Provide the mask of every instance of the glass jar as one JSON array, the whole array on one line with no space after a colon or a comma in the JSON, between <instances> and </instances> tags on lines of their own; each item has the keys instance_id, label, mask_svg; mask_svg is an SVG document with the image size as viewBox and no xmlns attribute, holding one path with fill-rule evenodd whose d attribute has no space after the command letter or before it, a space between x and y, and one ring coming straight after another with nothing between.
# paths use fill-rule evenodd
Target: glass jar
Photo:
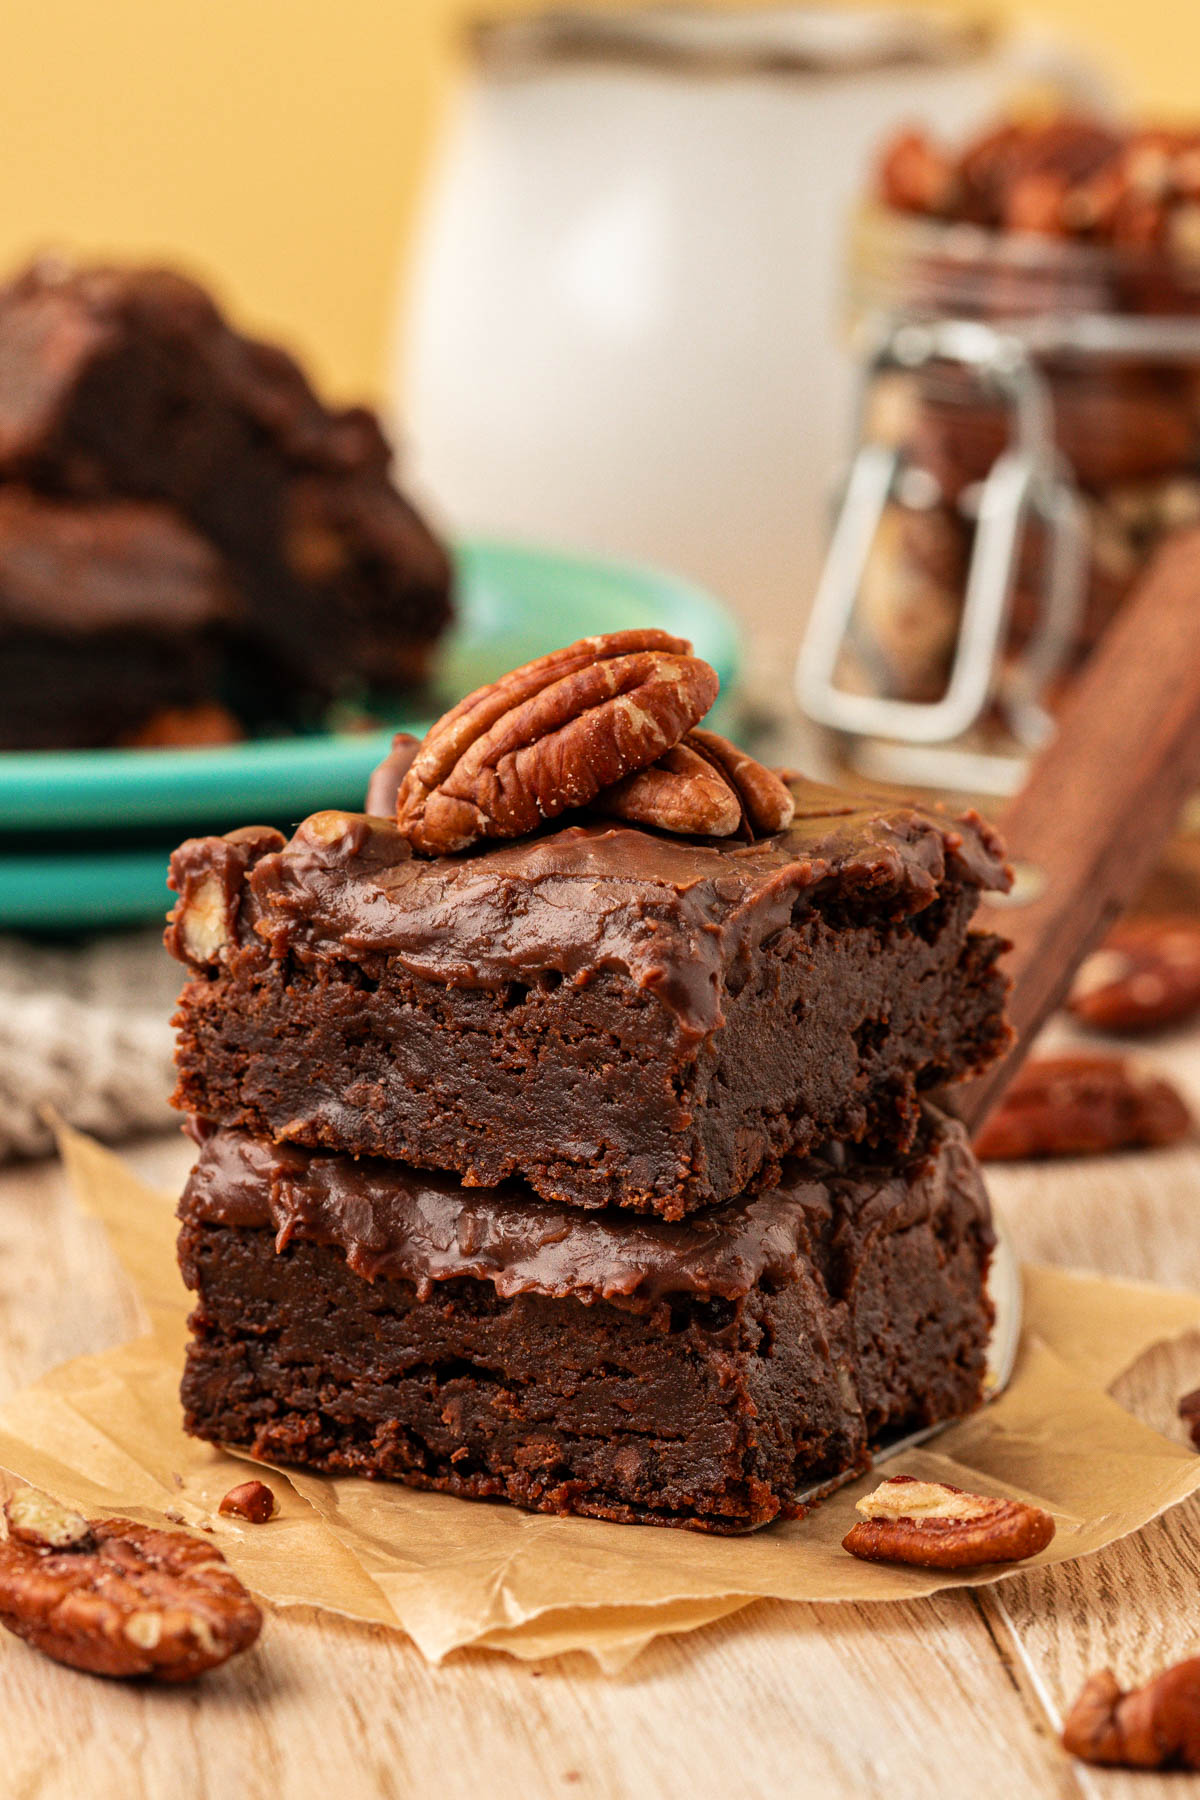
<instances>
[{"instance_id":1,"label":"glass jar","mask_svg":"<svg viewBox=\"0 0 1200 1800\"><path fill-rule=\"evenodd\" d=\"M861 356L859 438L800 658L797 689L806 712L838 733L843 760L870 777L984 794L1015 790L1069 683L1166 533L1200 521L1200 210L1177 219L1170 247L1121 248L934 221L872 206L858 216L852 242L848 308Z\"/></svg>"}]
</instances>

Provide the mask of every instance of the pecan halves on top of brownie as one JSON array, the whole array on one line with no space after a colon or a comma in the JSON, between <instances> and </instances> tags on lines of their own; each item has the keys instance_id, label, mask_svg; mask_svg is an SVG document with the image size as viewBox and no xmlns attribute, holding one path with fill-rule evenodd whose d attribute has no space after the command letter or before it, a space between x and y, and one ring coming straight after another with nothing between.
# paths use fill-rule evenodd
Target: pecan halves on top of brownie
<instances>
[{"instance_id":1,"label":"pecan halves on top of brownie","mask_svg":"<svg viewBox=\"0 0 1200 1800\"><path fill-rule=\"evenodd\" d=\"M399 789L420 748L420 740L402 729L394 734L391 749L370 774L363 810L368 814L391 819L395 817Z\"/></svg>"},{"instance_id":2,"label":"pecan halves on top of brownie","mask_svg":"<svg viewBox=\"0 0 1200 1800\"><path fill-rule=\"evenodd\" d=\"M597 797L594 810L626 820L688 835L730 836L741 828L748 837L771 835L787 828L795 814L795 799L780 777L723 737L710 731L695 728L651 767L633 774Z\"/></svg>"},{"instance_id":3,"label":"pecan halves on top of brownie","mask_svg":"<svg viewBox=\"0 0 1200 1800\"><path fill-rule=\"evenodd\" d=\"M416 851L432 856L463 850L482 839L520 837L570 808L587 806L602 790L659 759L708 711L720 686L714 669L691 654L691 644L655 629L587 638L522 667L467 697L432 727L398 791L397 823Z\"/></svg>"}]
</instances>

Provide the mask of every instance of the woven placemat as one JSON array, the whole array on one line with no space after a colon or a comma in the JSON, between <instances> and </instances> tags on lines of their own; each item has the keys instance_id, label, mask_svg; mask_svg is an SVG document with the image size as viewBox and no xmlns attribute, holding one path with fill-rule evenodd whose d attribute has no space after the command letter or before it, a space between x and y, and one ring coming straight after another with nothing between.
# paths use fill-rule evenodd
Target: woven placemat
<instances>
[{"instance_id":1,"label":"woven placemat","mask_svg":"<svg viewBox=\"0 0 1200 1800\"><path fill-rule=\"evenodd\" d=\"M168 1128L176 1118L166 1101L173 1084L170 1018L182 973L163 951L159 930L99 938L63 946L48 946L14 937L0 938L0 1160L46 1153L54 1146L44 1113L51 1108L73 1125L113 1142L140 1131Z\"/></svg>"}]
</instances>

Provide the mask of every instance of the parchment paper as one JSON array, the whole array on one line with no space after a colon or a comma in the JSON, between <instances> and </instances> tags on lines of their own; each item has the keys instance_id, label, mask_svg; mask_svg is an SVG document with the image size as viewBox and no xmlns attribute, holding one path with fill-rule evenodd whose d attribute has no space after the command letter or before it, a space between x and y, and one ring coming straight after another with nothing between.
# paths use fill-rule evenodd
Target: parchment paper
<instances>
[{"instance_id":1,"label":"parchment paper","mask_svg":"<svg viewBox=\"0 0 1200 1800\"><path fill-rule=\"evenodd\" d=\"M580 1649L617 1669L657 1634L692 1630L761 1596L819 1602L908 1600L946 1587L1002 1581L1013 1568L955 1574L863 1564L840 1549L858 1497L879 1478L867 1476L830 1499L808 1517L735 1540L679 1531L552 1518L354 1479L272 1473L280 1515L264 1527L219 1517L218 1500L246 1474L246 1461L186 1438L180 1427L177 1394L189 1301L175 1265L173 1200L141 1184L110 1151L64 1129L61 1148L81 1204L102 1221L146 1311L148 1333L131 1343L63 1365L0 1409L0 1467L85 1511L208 1527L248 1586L276 1605L309 1605L404 1630L435 1662L461 1646L489 1647L531 1660ZM1200 1456L1136 1421L1104 1389L1154 1343L1200 1329L1200 1296L1036 1267L1025 1271L1025 1328L1013 1381L1000 1399L887 1468L1031 1500L1054 1514L1058 1533L1037 1563L1077 1558L1126 1535L1200 1487Z\"/></svg>"}]
</instances>

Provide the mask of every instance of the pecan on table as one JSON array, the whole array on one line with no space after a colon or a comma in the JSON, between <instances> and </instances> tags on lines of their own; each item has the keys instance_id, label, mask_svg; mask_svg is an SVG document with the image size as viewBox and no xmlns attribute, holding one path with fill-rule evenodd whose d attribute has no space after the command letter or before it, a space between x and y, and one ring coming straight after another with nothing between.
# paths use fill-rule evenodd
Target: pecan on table
<instances>
[{"instance_id":1,"label":"pecan on table","mask_svg":"<svg viewBox=\"0 0 1200 1800\"><path fill-rule=\"evenodd\" d=\"M843 1539L843 1548L863 1560L897 1562L926 1568L957 1569L1021 1560L1036 1554L1047 1546L1056 1532L1052 1517L1040 1509L1012 1499L973 1494L948 1484L923 1482L904 1475L892 1477L856 1504L863 1517Z\"/></svg>"},{"instance_id":2,"label":"pecan on table","mask_svg":"<svg viewBox=\"0 0 1200 1800\"><path fill-rule=\"evenodd\" d=\"M24 1490L4 1506L9 1535L0 1545L0 1624L54 1660L91 1673L120 1677L143 1676L170 1683L191 1679L252 1645L263 1622L258 1606L212 1545L182 1532L157 1530L119 1519L90 1521L33 1490Z\"/></svg>"},{"instance_id":3,"label":"pecan on table","mask_svg":"<svg viewBox=\"0 0 1200 1800\"><path fill-rule=\"evenodd\" d=\"M729 836L741 829L749 836L767 836L786 828L794 815L794 798L780 777L720 735L707 730L695 729L650 767L629 777L597 796L593 809L625 820L688 835Z\"/></svg>"},{"instance_id":4,"label":"pecan on table","mask_svg":"<svg viewBox=\"0 0 1200 1800\"><path fill-rule=\"evenodd\" d=\"M1072 1015L1094 1030L1118 1033L1138 1033L1184 1022L1200 1011L1200 922L1186 917L1145 918L1122 921L1095 952L1086 958L1078 970L1067 1003Z\"/></svg>"},{"instance_id":5,"label":"pecan on table","mask_svg":"<svg viewBox=\"0 0 1200 1800\"><path fill-rule=\"evenodd\" d=\"M1106 1153L1136 1147L1160 1148L1183 1139L1193 1127L1189 1110L1173 1085L1124 1058L1089 1055L1032 1058L1019 1071L976 1136L974 1148L981 1160L1013 1160Z\"/></svg>"},{"instance_id":6,"label":"pecan on table","mask_svg":"<svg viewBox=\"0 0 1200 1800\"><path fill-rule=\"evenodd\" d=\"M644 629L588 638L529 664L468 696L431 728L399 788L396 821L416 851L433 856L462 850L483 839L521 836L570 808L586 806L605 788L658 760L696 724L715 700L719 684L715 670L691 653L691 644L660 631Z\"/></svg>"},{"instance_id":7,"label":"pecan on table","mask_svg":"<svg viewBox=\"0 0 1200 1800\"><path fill-rule=\"evenodd\" d=\"M1071 1754L1092 1764L1149 1769L1200 1769L1200 1658L1189 1658L1167 1669L1139 1689L1124 1692L1109 1669L1089 1677L1066 1719L1062 1739L1063 1747Z\"/></svg>"}]
</instances>

